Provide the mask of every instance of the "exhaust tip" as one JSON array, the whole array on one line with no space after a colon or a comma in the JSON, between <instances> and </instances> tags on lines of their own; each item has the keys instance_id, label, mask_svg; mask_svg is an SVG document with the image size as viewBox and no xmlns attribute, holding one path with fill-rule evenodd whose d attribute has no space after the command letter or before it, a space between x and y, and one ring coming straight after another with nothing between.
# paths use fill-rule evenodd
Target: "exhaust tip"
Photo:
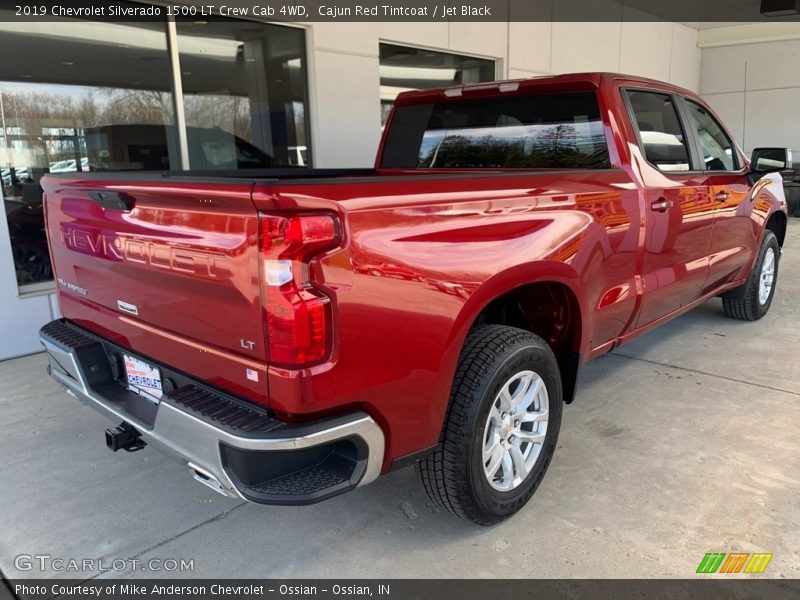
<instances>
[{"instance_id":1,"label":"exhaust tip","mask_svg":"<svg viewBox=\"0 0 800 600\"><path fill-rule=\"evenodd\" d=\"M231 497L236 497L235 495L227 491L222 485L217 478L204 470L189 462L188 465L192 473L194 479L218 493L224 496Z\"/></svg>"},{"instance_id":2,"label":"exhaust tip","mask_svg":"<svg viewBox=\"0 0 800 600\"><path fill-rule=\"evenodd\" d=\"M138 451L144 448L146 444L141 438L140 432L127 423L123 422L119 426L105 430L105 439L107 447L112 451L115 452L121 449L130 452Z\"/></svg>"}]
</instances>

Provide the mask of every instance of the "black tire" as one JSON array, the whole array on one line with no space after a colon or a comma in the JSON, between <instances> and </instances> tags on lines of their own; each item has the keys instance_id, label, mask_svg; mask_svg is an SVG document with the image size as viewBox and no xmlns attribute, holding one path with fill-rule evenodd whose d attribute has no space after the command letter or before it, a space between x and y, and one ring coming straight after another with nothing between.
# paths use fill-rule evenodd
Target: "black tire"
<instances>
[{"instance_id":1,"label":"black tire","mask_svg":"<svg viewBox=\"0 0 800 600\"><path fill-rule=\"evenodd\" d=\"M449 408L439 449L417 463L416 470L428 496L437 504L455 516L482 525L493 525L506 519L521 509L530 499L543 479L555 450L562 414L563 394L557 361L548 345L540 338L526 330L500 325L483 325L477 327L468 335L461 353L451 393ZM516 374L526 370L532 371L540 376L547 390L549 417L544 439L539 454L526 477L511 491L499 491L492 486L484 472L482 453L486 423L501 388Z\"/></svg>"},{"instance_id":2,"label":"black tire","mask_svg":"<svg viewBox=\"0 0 800 600\"><path fill-rule=\"evenodd\" d=\"M727 316L738 320L755 321L766 315L771 305L775 292L777 281L781 250L776 237L772 231L767 230L764 234L758 255L747 281L743 286L722 295L723 308ZM766 255L770 248L774 254L774 274L771 289L765 301L761 301L759 295L759 286Z\"/></svg>"}]
</instances>

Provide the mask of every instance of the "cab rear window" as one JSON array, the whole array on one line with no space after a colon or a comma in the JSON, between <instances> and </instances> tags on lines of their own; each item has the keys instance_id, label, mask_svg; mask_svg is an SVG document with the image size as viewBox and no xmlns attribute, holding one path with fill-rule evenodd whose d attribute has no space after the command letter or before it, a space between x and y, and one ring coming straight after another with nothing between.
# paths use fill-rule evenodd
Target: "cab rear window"
<instances>
[{"instance_id":1,"label":"cab rear window","mask_svg":"<svg viewBox=\"0 0 800 600\"><path fill-rule=\"evenodd\" d=\"M381 165L386 168L546 168L601 169L610 167L609 153L595 93L574 93L496 97L465 100L448 99L441 102L397 107L387 136Z\"/></svg>"}]
</instances>

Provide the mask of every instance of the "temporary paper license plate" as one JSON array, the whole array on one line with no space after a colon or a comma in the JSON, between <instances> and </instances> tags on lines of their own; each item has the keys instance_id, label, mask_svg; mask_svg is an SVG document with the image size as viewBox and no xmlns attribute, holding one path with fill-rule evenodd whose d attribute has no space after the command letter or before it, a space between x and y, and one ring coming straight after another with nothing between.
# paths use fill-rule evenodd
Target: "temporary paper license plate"
<instances>
[{"instance_id":1,"label":"temporary paper license plate","mask_svg":"<svg viewBox=\"0 0 800 600\"><path fill-rule=\"evenodd\" d=\"M123 353L128 385L128 389L135 392L149 400L158 403L163 394L161 378L159 370L146 362Z\"/></svg>"}]
</instances>

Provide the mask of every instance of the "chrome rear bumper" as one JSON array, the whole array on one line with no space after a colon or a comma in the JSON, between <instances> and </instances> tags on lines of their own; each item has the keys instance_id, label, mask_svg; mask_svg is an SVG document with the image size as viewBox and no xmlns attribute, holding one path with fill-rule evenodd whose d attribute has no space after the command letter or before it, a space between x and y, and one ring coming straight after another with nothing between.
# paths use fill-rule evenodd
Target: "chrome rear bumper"
<instances>
[{"instance_id":1,"label":"chrome rear bumper","mask_svg":"<svg viewBox=\"0 0 800 600\"><path fill-rule=\"evenodd\" d=\"M152 425L123 409L121 404L97 391L114 384L119 388L114 395L131 393L119 382L107 383L99 372L106 368L102 361L113 353L114 345L60 319L45 326L40 333L40 339L48 354L51 376L66 388L68 393L102 413L113 421L129 423L139 431L142 439L187 463L195 479L224 495L266 504L308 504L371 482L379 476L384 454L384 435L378 424L367 413L357 412L309 424L295 425L278 422L253 408L253 417L264 424L255 431L240 430L207 417L169 394L162 396ZM213 391L203 388L204 400L213 405ZM230 410L246 411L250 409L243 403ZM240 420L247 420L247 414L242 412ZM331 454L336 454L336 461L330 462ZM230 401L220 394L220 402ZM305 477L304 470L314 469ZM257 481L266 476L269 481Z\"/></svg>"}]
</instances>

